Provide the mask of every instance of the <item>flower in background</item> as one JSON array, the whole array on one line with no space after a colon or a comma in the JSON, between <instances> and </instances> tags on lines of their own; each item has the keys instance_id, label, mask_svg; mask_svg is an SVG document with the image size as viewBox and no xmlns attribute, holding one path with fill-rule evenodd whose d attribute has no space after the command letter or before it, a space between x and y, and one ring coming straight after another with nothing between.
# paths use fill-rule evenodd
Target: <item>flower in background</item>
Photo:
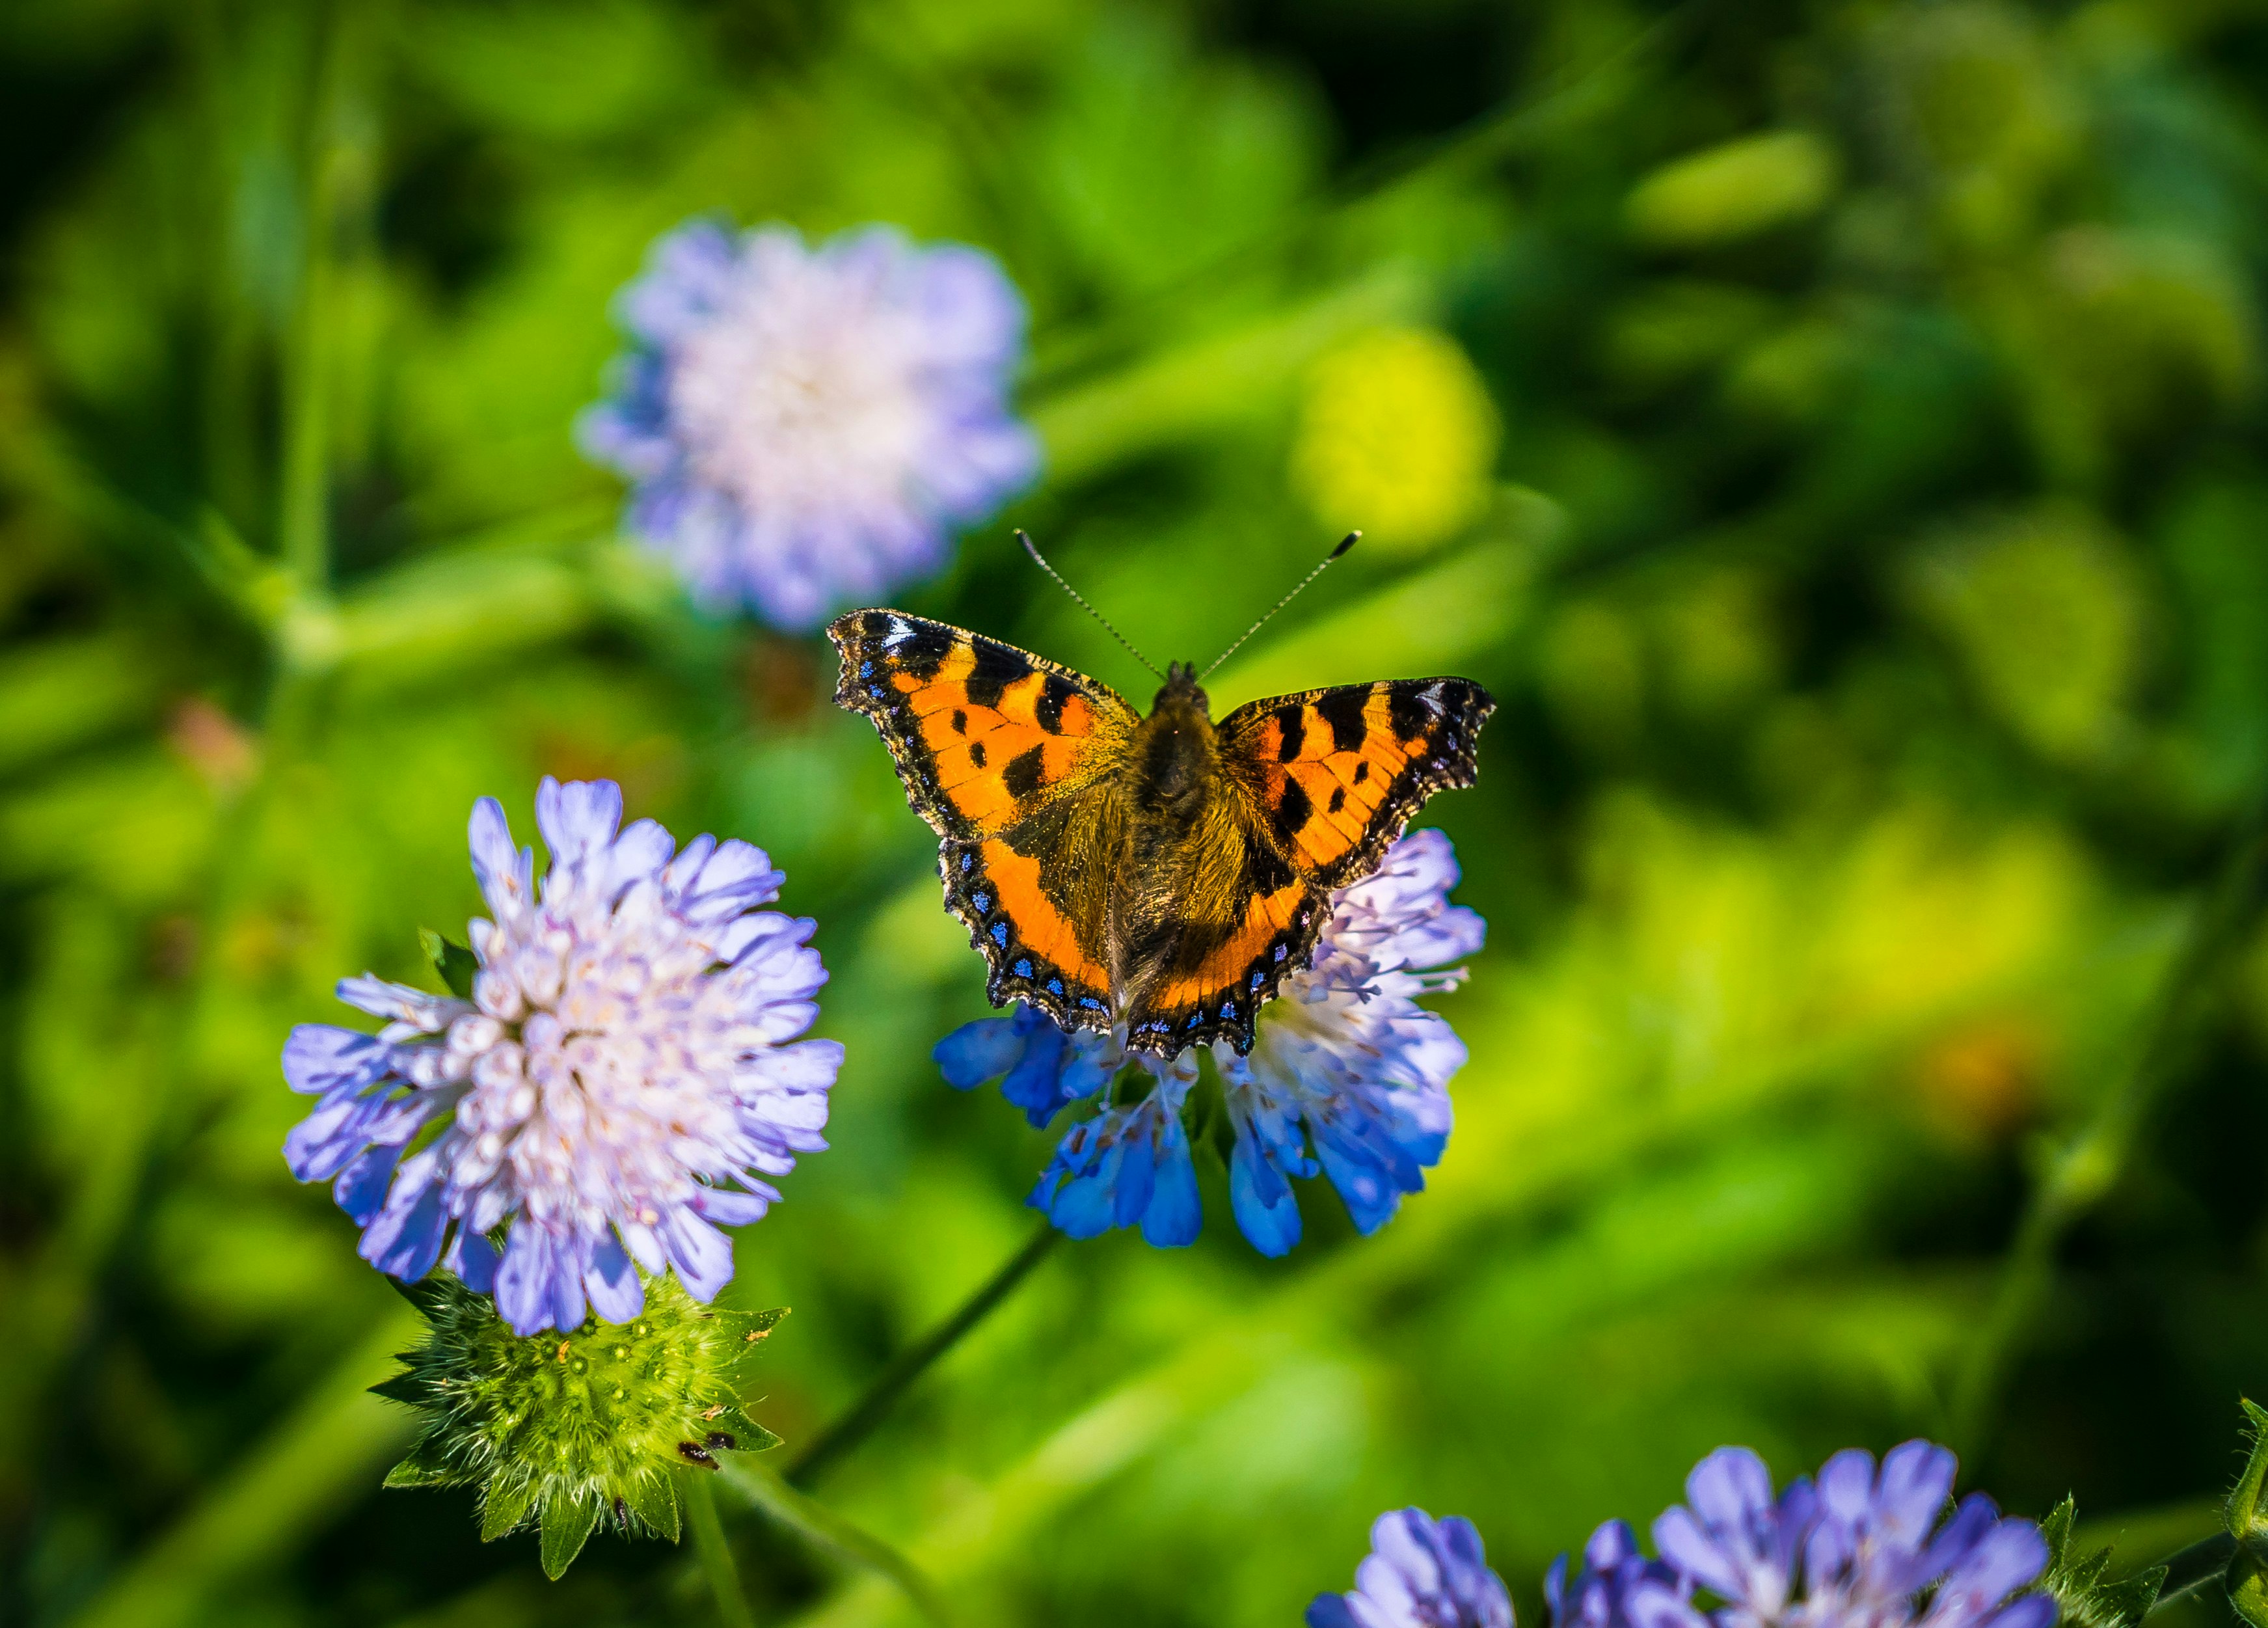
<instances>
[{"instance_id":1,"label":"flower in background","mask_svg":"<svg viewBox=\"0 0 2268 1628\"><path fill-rule=\"evenodd\" d=\"M1319 359L1304 385L1289 474L1293 489L1330 530L1362 529L1368 546L1416 553L1447 541L1476 518L1489 498L1499 436L1499 419L1484 381L1456 341L1433 329L1390 328L1361 334Z\"/></svg>"},{"instance_id":2,"label":"flower in background","mask_svg":"<svg viewBox=\"0 0 2268 1628\"><path fill-rule=\"evenodd\" d=\"M804 1040L826 972L807 942L815 924L755 908L775 899L783 877L753 845L702 836L682 849L651 819L621 829L622 793L612 782L559 784L547 777L537 792L536 815L551 861L538 894L532 849L515 850L501 807L482 798L469 821L473 866L494 919L475 919L455 995L433 995L366 975L341 983L340 998L388 1022L376 1035L320 1023L296 1028L283 1052L287 1082L320 1101L285 1142L287 1163L300 1180L334 1180L336 1201L364 1229L360 1255L394 1277L413 1282L440 1263L495 1302L517 1333L578 1328L588 1308L610 1323L635 1318L645 1300L637 1265L657 1276L671 1266L695 1298L707 1301L733 1275L732 1243L717 1227L755 1221L779 1196L763 1178L792 1169L795 1153L818 1150L843 1049L834 1041ZM511 1222L500 1259L490 1234Z\"/></svg>"},{"instance_id":3,"label":"flower in background","mask_svg":"<svg viewBox=\"0 0 2268 1628\"><path fill-rule=\"evenodd\" d=\"M1945 1628L2047 1628L2058 1616L2054 1598L2044 1593L2019 1594L2039 1578L2050 1559L2045 1542L2031 1521L2001 1518L1990 1497L1972 1492L1940 1524L1955 1478L1956 1459L1948 1448L1918 1440L1892 1449L1879 1464L1864 1450L1848 1449L1828 1460L1814 1486L1800 1479L1775 1501L1767 1468L1746 1448L1722 1448L1702 1461L1687 1481L1688 1503L1664 1513L1653 1529L1661 1558L1687 1580L1726 1602L1712 1617L1718 1628L1756 1628L1781 1624L1816 1628L1898 1628L1913 1624Z\"/></svg>"},{"instance_id":4,"label":"flower in background","mask_svg":"<svg viewBox=\"0 0 2268 1628\"><path fill-rule=\"evenodd\" d=\"M1880 1463L1859 1448L1835 1455L1814 1481L1800 1478L1776 1498L1763 1460L1748 1448L1722 1448L1702 1460L1687 1478L1687 1504L1669 1508L1653 1525L1659 1561L1644 1560L1628 1528L1617 1521L1601 1527L1587 1545L1583 1569L1571 1580L1564 1555L1546 1580L1552 1628L2051 1628L2058 1610L2052 1595L2029 1590L2048 1565L2049 1548L2036 1525L2001 1517L1989 1497L1971 1493L1943 1520L1955 1477L1955 1456L1942 1447L1915 1440L1893 1449Z\"/></svg>"},{"instance_id":5,"label":"flower in background","mask_svg":"<svg viewBox=\"0 0 2268 1628\"><path fill-rule=\"evenodd\" d=\"M1505 1583L1486 1565L1482 1543L1471 1523L1457 1516L1436 1521L1414 1506L1381 1515L1372 1528L1372 1552L1358 1565L1356 1590L1346 1595L1320 1594L1305 1612L1307 1628L1513 1628L1513 1611Z\"/></svg>"},{"instance_id":6,"label":"flower in background","mask_svg":"<svg viewBox=\"0 0 2268 1628\"><path fill-rule=\"evenodd\" d=\"M1444 965L1478 951L1485 932L1481 917L1447 899L1460 876L1447 837L1425 829L1396 841L1374 875L1339 890L1311 963L1262 1013L1252 1053L1241 1057L1224 1042L1212 1046L1230 1134L1231 1202L1241 1231L1262 1253L1279 1256L1299 1241L1301 1218L1289 1178L1327 1175L1364 1234L1381 1227L1440 1156L1452 1123L1447 1086L1467 1053L1446 1020L1416 1004L1419 996L1456 987L1464 971ZM1130 1057L1114 1035L1065 1033L1041 1013L1021 1006L1011 1016L966 1024L939 1044L934 1053L949 1083L965 1090L995 1077L1036 1127L1119 1080L1100 1112L1071 1127L1029 1200L1074 1238L1138 1223L1151 1243L1190 1243L1200 1220L1184 1109L1196 1079L1197 1057L1186 1051L1168 1065L1134 1057L1145 1072L1120 1075Z\"/></svg>"},{"instance_id":7,"label":"flower in background","mask_svg":"<svg viewBox=\"0 0 2268 1628\"><path fill-rule=\"evenodd\" d=\"M1559 1555L1547 1572L1543 1587L1550 1628L1707 1628L1687 1601L1685 1587L1666 1565L1644 1559L1629 1524L1616 1519L1599 1525L1585 1546L1583 1565L1571 1576L1565 1554Z\"/></svg>"},{"instance_id":8,"label":"flower in background","mask_svg":"<svg viewBox=\"0 0 2268 1628\"><path fill-rule=\"evenodd\" d=\"M700 600L713 607L742 604L784 629L809 630L842 605L881 600L894 586L936 571L948 557L952 529L983 519L1036 476L1039 443L1009 408L1009 381L1022 355L1024 309L1017 291L990 256L961 245L917 247L888 226L864 227L810 248L794 230L776 225L736 235L711 220L694 220L655 243L644 274L624 290L617 309L636 348L615 363L612 394L584 413L578 433L587 453L634 483L627 525L672 560Z\"/></svg>"}]
</instances>

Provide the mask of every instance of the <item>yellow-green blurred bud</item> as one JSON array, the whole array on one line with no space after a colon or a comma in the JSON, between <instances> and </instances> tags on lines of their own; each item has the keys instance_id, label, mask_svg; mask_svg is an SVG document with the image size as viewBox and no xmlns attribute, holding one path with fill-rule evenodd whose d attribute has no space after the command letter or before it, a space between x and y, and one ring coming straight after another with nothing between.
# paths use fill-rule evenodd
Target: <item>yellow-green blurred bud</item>
<instances>
[{"instance_id":1,"label":"yellow-green blurred bud","mask_svg":"<svg viewBox=\"0 0 2268 1628\"><path fill-rule=\"evenodd\" d=\"M1477 372L1454 340L1433 329L1391 328L1365 332L1318 359L1306 379L1289 473L1292 487L1329 530L1361 530L1370 549L1418 552L1446 541L1472 521L1488 502L1499 435L1498 415Z\"/></svg>"},{"instance_id":2,"label":"yellow-green blurred bud","mask_svg":"<svg viewBox=\"0 0 2268 1628\"><path fill-rule=\"evenodd\" d=\"M1815 135L1791 129L1745 137L1681 158L1653 172L1633 189L1625 205L1625 217L1632 234L1646 242L1675 247L1699 246L1737 239L1815 213L1832 197L1840 171L1834 150Z\"/></svg>"},{"instance_id":3,"label":"yellow-green blurred bud","mask_svg":"<svg viewBox=\"0 0 2268 1628\"><path fill-rule=\"evenodd\" d=\"M401 1357L408 1370L372 1389L419 1412L423 1434L387 1478L387 1486L472 1485L479 1488L483 1541L532 1525L541 1527L542 1567L550 1577L561 1576L603 1516L626 1535L647 1532L675 1541L680 1529L676 1477L716 1470L718 1453L775 1447L779 1440L740 1411L739 1369L785 1311L740 1313L695 1302L672 1275L644 1278L645 1309L632 1323L603 1324L590 1317L572 1333L517 1337L497 1315L492 1300L438 1273L407 1290L430 1325L425 1342Z\"/></svg>"}]
</instances>

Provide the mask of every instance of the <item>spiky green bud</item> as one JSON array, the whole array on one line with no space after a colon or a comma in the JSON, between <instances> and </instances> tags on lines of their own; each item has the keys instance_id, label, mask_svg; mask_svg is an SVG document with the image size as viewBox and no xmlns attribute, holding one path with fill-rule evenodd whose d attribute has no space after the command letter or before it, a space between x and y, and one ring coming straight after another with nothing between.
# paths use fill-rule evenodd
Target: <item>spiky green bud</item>
<instances>
[{"instance_id":1,"label":"spiky green bud","mask_svg":"<svg viewBox=\"0 0 2268 1628\"><path fill-rule=\"evenodd\" d=\"M491 1300L439 1272L405 1290L429 1323L425 1342L401 1356L408 1369L372 1390L418 1411L424 1429L410 1454L387 1476L387 1486L476 1485L484 1542L533 1525L540 1527L544 1572L560 1577L604 1516L625 1535L680 1536L678 1476L716 1470L718 1452L770 1448L780 1440L740 1410L739 1370L786 1310L747 1314L696 1303L672 1276L645 1278L645 1310L629 1324L604 1324L591 1317L571 1333L517 1337L499 1317Z\"/></svg>"}]
</instances>

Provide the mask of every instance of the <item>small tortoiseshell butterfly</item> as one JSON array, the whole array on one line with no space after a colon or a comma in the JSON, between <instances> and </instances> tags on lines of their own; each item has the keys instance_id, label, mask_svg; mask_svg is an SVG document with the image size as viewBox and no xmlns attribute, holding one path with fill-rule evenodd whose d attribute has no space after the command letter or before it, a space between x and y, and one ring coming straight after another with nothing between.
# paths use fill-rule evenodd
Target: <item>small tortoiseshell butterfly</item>
<instances>
[{"instance_id":1,"label":"small tortoiseshell butterfly","mask_svg":"<svg viewBox=\"0 0 2268 1628\"><path fill-rule=\"evenodd\" d=\"M1330 915L1329 894L1371 874L1412 815L1433 792L1474 784L1476 737L1495 704L1482 686L1455 676L1329 688L1246 704L1215 726L1193 667L1172 663L1146 718L1098 680L985 637L887 608L850 611L828 630L843 659L836 703L871 718L891 751L911 805L939 834L946 902L990 964L988 994L996 1006L1023 999L1071 1029L1107 1030L1123 1021L1130 1048L1161 1056L1223 1037L1248 1052L1257 1011L1288 974L1305 967Z\"/></svg>"}]
</instances>

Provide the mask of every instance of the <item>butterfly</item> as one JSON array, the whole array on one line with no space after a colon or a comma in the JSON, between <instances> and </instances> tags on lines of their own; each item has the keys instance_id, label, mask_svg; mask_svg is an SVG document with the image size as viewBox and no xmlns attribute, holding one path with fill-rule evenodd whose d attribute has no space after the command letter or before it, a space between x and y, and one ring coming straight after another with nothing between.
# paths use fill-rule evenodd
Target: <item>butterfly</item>
<instances>
[{"instance_id":1,"label":"butterfly","mask_svg":"<svg viewBox=\"0 0 2268 1628\"><path fill-rule=\"evenodd\" d=\"M938 833L946 902L989 961L991 1002L1027 1001L1070 1030L1124 1028L1129 1049L1161 1057L1222 1038L1248 1053L1258 1010L1311 956L1331 913L1330 894L1373 873L1413 814L1436 791L1474 784L1476 739L1495 703L1479 684L1452 676L1322 689L1246 704L1214 726L1193 667L1173 663L1146 718L1106 685L1074 670L971 631L887 608L844 614L827 630L843 660L836 702L872 719L889 748L911 805Z\"/></svg>"}]
</instances>

